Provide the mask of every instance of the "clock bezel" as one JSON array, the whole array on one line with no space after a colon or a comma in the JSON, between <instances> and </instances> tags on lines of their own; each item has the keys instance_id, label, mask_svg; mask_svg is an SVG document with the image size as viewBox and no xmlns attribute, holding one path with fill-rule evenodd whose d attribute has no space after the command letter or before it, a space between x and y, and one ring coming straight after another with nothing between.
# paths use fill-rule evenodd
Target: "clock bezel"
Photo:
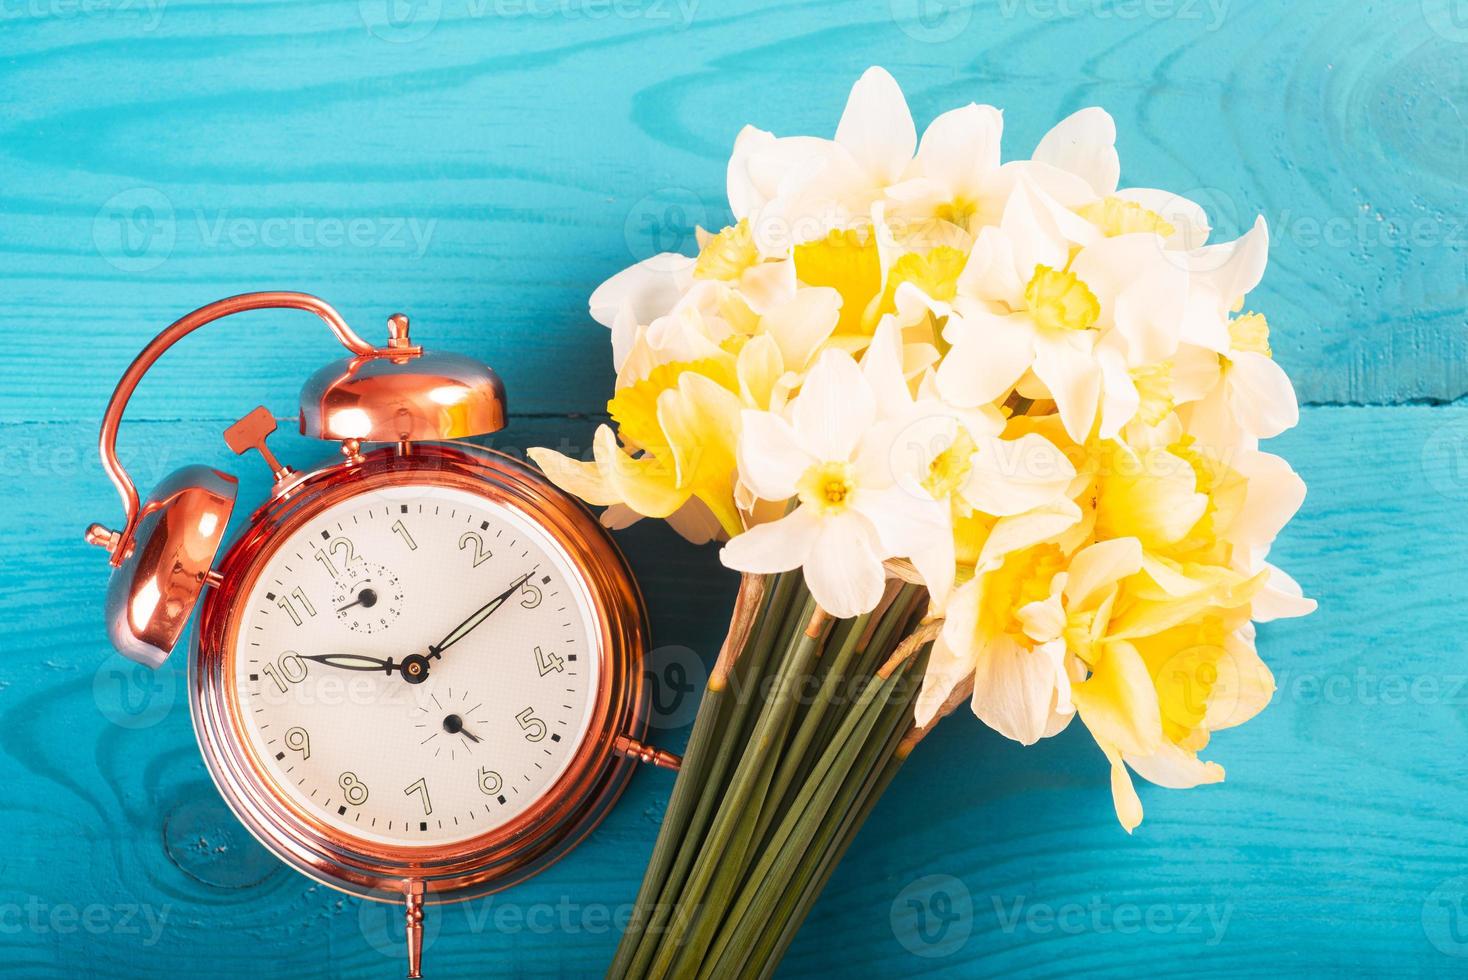
<instances>
[{"instance_id":1,"label":"clock bezel","mask_svg":"<svg viewBox=\"0 0 1468 980\"><path fill-rule=\"evenodd\" d=\"M190 694L195 732L210 775L238 819L281 860L318 881L363 897L399 902L409 882L422 882L428 901L460 900L496 891L539 872L577 844L600 821L625 786L634 762L617 753L620 738L641 739L647 722L640 660L647 643L646 615L641 596L623 556L591 513L524 463L494 450L436 443L404 443L324 467L292 480L258 511L219 565L217 585L206 590L190 658ZM238 718L231 661L246 599L269 559L292 533L331 506L364 493L411 484L427 484L464 490L520 512L560 547L586 587L597 642L598 678L585 735L561 775L526 810L499 827L454 843L391 845L354 836L295 803L261 765Z\"/></svg>"}]
</instances>

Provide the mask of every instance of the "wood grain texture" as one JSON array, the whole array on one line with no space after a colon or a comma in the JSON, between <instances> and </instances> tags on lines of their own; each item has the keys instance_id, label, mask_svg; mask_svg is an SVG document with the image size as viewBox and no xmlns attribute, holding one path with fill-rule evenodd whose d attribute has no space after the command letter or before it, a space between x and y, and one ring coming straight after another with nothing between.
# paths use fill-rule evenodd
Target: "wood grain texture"
<instances>
[{"instance_id":1,"label":"wood grain texture","mask_svg":"<svg viewBox=\"0 0 1468 980\"><path fill-rule=\"evenodd\" d=\"M1279 558L1323 604L1311 620L1264 627L1261 648L1281 687L1269 712L1215 742L1229 782L1192 793L1142 789L1148 820L1128 839L1112 818L1103 761L1080 729L1025 750L960 717L945 723L898 777L791 951L784 975L1073 976L1169 971L1225 976L1462 974L1468 949L1468 787L1462 779L1467 715L1468 406L1468 326L1468 13L1457 0L1282 4L1236 0L898 0L842 4L660 0L418 0L389 22L386 3L0 0L0 279L10 341L0 399L0 652L0 971L26 977L393 976L401 950L385 914L278 867L223 809L193 746L181 662L152 677L111 658L100 628L104 565L78 539L86 521L115 518L116 502L92 456L96 424L117 373L161 324L205 301L248 288L303 288L327 297L372 336L390 311L408 310L424 342L485 356L505 375L516 417L502 444L585 449L611 383L605 332L585 317L586 295L608 273L726 219L722 163L739 125L829 134L849 83L870 63L886 64L906 87L919 122L969 99L1005 106L1009 154L1025 152L1052 122L1081 105L1104 104L1117 118L1126 180L1196 195L1229 235L1262 211L1276 232L1271 272L1257 301L1276 325L1276 349L1308 405L1300 428L1277 442L1312 487L1304 512L1279 542ZM657 828L670 777L645 771L590 841L551 871L497 898L429 916L433 976L595 976L609 959ZM192 460L242 472L244 501L262 492L259 467L235 461L218 438L221 425L260 401L287 417L302 379L335 351L306 316L254 317L245 328L267 354L240 353L221 331L192 338L140 392L121 446L143 485ZM716 652L735 584L714 557L649 524L622 535L650 601L661 661L696 673ZM319 459L319 446L284 437L281 452L296 465ZM687 729L673 727L659 739L676 750Z\"/></svg>"}]
</instances>

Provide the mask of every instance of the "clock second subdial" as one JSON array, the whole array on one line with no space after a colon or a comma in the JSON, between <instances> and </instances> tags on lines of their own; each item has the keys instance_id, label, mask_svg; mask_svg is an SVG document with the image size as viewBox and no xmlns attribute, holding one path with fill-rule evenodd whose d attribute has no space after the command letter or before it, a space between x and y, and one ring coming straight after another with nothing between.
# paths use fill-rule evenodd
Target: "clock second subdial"
<instances>
[{"instance_id":1,"label":"clock second subdial","mask_svg":"<svg viewBox=\"0 0 1468 980\"><path fill-rule=\"evenodd\" d=\"M400 582L384 565L358 560L347 567L337 579L332 596L332 604L337 619L351 631L371 634L387 629L402 614L403 590Z\"/></svg>"}]
</instances>

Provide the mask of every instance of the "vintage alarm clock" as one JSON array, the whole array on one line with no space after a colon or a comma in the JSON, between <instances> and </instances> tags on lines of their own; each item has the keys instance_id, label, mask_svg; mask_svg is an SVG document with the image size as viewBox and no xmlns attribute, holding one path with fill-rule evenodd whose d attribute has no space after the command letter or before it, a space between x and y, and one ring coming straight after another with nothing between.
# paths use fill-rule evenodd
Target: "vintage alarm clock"
<instances>
[{"instance_id":1,"label":"vintage alarm clock","mask_svg":"<svg viewBox=\"0 0 1468 980\"><path fill-rule=\"evenodd\" d=\"M643 744L646 714L641 664L648 630L639 592L620 552L591 514L526 464L458 440L498 431L507 421L502 382L486 365L465 356L424 351L411 341L407 317L392 316L385 346L367 344L326 302L299 292L261 292L221 300L182 317L147 345L122 376L104 415L99 441L102 464L121 496L126 517L120 531L92 524L85 538L108 551L113 568L106 601L107 630L119 653L156 668L172 653L197 605L200 610L188 667L192 718L207 768L235 815L277 857L313 878L360 897L405 903L409 977L420 976L423 903L467 899L506 887L543 869L584 838L620 794L636 761L677 768L678 758ZM261 406L225 430L225 440L238 455L254 449L273 472L271 495L219 556L237 493L235 477L198 464L175 471L143 502L114 451L119 425L134 388L162 353L193 330L236 312L291 308L316 314L351 354L311 376L300 395L300 433L340 444L341 459L305 473L281 464L265 444L275 418Z\"/></svg>"}]
</instances>

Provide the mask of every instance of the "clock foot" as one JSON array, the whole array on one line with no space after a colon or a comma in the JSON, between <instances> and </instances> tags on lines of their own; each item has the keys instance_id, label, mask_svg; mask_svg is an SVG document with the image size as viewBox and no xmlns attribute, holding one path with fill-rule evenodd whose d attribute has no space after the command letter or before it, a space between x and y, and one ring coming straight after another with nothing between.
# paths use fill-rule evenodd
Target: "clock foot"
<instances>
[{"instance_id":1,"label":"clock foot","mask_svg":"<svg viewBox=\"0 0 1468 980\"><path fill-rule=\"evenodd\" d=\"M422 975L421 970L423 931L423 907L424 885L422 881L409 879L404 882L406 897L405 921L406 925L406 939L408 946L408 966L407 977L411 980L418 980Z\"/></svg>"}]
</instances>

